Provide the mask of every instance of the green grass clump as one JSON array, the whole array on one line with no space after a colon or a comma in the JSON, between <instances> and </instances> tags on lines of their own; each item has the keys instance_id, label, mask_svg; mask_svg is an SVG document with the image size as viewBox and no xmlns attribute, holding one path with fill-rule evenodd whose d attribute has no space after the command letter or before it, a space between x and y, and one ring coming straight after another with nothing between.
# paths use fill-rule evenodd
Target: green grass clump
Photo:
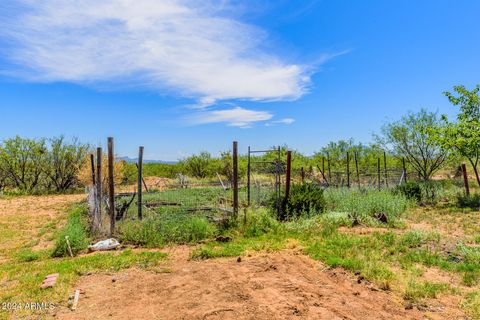
<instances>
[{"instance_id":1,"label":"green grass clump","mask_svg":"<svg viewBox=\"0 0 480 320\"><path fill-rule=\"evenodd\" d=\"M302 216L323 213L325 209L325 202L323 194L324 191L316 183L304 183L300 184L294 184L291 188L288 199L283 204L283 209L281 214L279 217L280 220L288 220L297 218ZM272 203L275 209L276 204Z\"/></svg>"},{"instance_id":2,"label":"green grass clump","mask_svg":"<svg viewBox=\"0 0 480 320\"><path fill-rule=\"evenodd\" d=\"M35 252L30 249L25 249L16 253L16 255L17 259L21 262L29 262L33 261L38 260L40 256L38 252Z\"/></svg>"},{"instance_id":3,"label":"green grass clump","mask_svg":"<svg viewBox=\"0 0 480 320\"><path fill-rule=\"evenodd\" d=\"M387 217L389 225L394 225L411 204L409 200L404 195L391 193L389 190L363 189L351 189L343 188L337 189L331 188L324 191L327 210L332 211L348 213L354 222L370 225L378 224L380 222L375 218L381 215Z\"/></svg>"},{"instance_id":4,"label":"green grass clump","mask_svg":"<svg viewBox=\"0 0 480 320\"><path fill-rule=\"evenodd\" d=\"M457 206L461 208L469 208L473 209L480 210L480 194L473 194L467 195L462 193L462 194L457 195Z\"/></svg>"},{"instance_id":5,"label":"green grass clump","mask_svg":"<svg viewBox=\"0 0 480 320\"><path fill-rule=\"evenodd\" d=\"M165 215L149 217L141 221L135 220L127 221L123 222L118 225L121 242L150 247L162 246L169 243L176 243L180 244L189 243L194 243L206 239L214 237L218 232L216 226L208 222L206 218L193 216L177 216L168 218Z\"/></svg>"},{"instance_id":6,"label":"green grass clump","mask_svg":"<svg viewBox=\"0 0 480 320\"><path fill-rule=\"evenodd\" d=\"M404 195L405 196L409 199L419 202L422 200L422 190L419 183L412 181L410 182L401 184L395 188L395 192L397 192Z\"/></svg>"},{"instance_id":7,"label":"green grass clump","mask_svg":"<svg viewBox=\"0 0 480 320\"><path fill-rule=\"evenodd\" d=\"M443 283L435 283L427 281L423 282L410 281L406 290L405 291L403 296L405 300L408 300L415 303L421 302L425 299L429 299L436 298L440 294L451 290L450 285Z\"/></svg>"},{"instance_id":8,"label":"green grass clump","mask_svg":"<svg viewBox=\"0 0 480 320\"><path fill-rule=\"evenodd\" d=\"M250 211L247 217L247 222L244 228L244 235L247 237L257 237L267 233L276 231L280 227L280 223L276 220L270 212L264 209L258 209L255 211Z\"/></svg>"},{"instance_id":9,"label":"green grass clump","mask_svg":"<svg viewBox=\"0 0 480 320\"><path fill-rule=\"evenodd\" d=\"M470 316L474 319L480 319L480 291L475 291L467 294L466 299L462 302L462 306Z\"/></svg>"},{"instance_id":10,"label":"green grass clump","mask_svg":"<svg viewBox=\"0 0 480 320\"><path fill-rule=\"evenodd\" d=\"M51 255L54 257L59 257L68 256L69 252L67 244L66 237L68 238L72 252L75 256L79 252L86 249L89 245L89 241L87 233L88 228L87 215L87 208L84 206L78 206L71 211L65 226L56 236L57 239Z\"/></svg>"}]
</instances>

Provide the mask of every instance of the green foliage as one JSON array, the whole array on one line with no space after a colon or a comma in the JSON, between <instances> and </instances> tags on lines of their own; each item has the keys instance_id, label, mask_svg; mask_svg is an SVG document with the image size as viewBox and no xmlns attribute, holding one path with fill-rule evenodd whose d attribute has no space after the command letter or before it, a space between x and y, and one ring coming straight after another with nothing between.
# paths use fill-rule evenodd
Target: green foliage
<instances>
[{"instance_id":1,"label":"green foliage","mask_svg":"<svg viewBox=\"0 0 480 320\"><path fill-rule=\"evenodd\" d=\"M257 237L264 234L275 231L279 228L279 222L273 217L269 211L260 209L254 211L250 211L247 217L247 223L245 226L244 232L245 236L250 237Z\"/></svg>"},{"instance_id":2,"label":"green foliage","mask_svg":"<svg viewBox=\"0 0 480 320\"><path fill-rule=\"evenodd\" d=\"M380 142L387 146L392 146L396 154L404 156L413 169L418 173L422 180L430 180L434 173L440 169L446 160L448 155L440 143L433 139L431 133L431 128L436 128L440 126L440 122L437 113L429 112L425 109L421 109L418 113L409 113L398 121L386 124L382 128L382 137L377 137Z\"/></svg>"},{"instance_id":3,"label":"green foliage","mask_svg":"<svg viewBox=\"0 0 480 320\"><path fill-rule=\"evenodd\" d=\"M186 172L190 175L197 178L207 178L210 174L209 170L209 166L211 161L211 154L207 152L202 152L197 155L193 155L182 160L181 163L185 168Z\"/></svg>"},{"instance_id":4,"label":"green foliage","mask_svg":"<svg viewBox=\"0 0 480 320\"><path fill-rule=\"evenodd\" d=\"M149 217L141 221L133 220L119 223L118 228L120 235L120 239L122 242L150 247L155 247L162 246L169 243L194 243L206 239L214 237L218 232L217 228L204 218L198 217L175 217L168 219L162 217Z\"/></svg>"},{"instance_id":5,"label":"green foliage","mask_svg":"<svg viewBox=\"0 0 480 320\"><path fill-rule=\"evenodd\" d=\"M25 139L18 136L14 138L4 140L0 147L0 188L12 188L26 194L47 192L51 191L62 192L75 188L78 184L77 175L84 161L88 150L88 146L80 143L75 139L70 143L66 143L63 136L47 140L45 139Z\"/></svg>"},{"instance_id":6,"label":"green foliage","mask_svg":"<svg viewBox=\"0 0 480 320\"><path fill-rule=\"evenodd\" d=\"M443 92L452 104L460 107L460 111L457 115L457 121L453 122L449 121L446 115L442 116L443 122L442 126L435 127L430 130L433 135L433 140L440 144L445 148L468 160L472 166L478 183L480 186L480 179L478 171L478 162L480 158L479 150L480 146L480 84L470 91L463 86L455 86L454 90L457 96L449 92Z\"/></svg>"},{"instance_id":7,"label":"green foliage","mask_svg":"<svg viewBox=\"0 0 480 320\"><path fill-rule=\"evenodd\" d=\"M396 191L403 195L409 199L419 202L422 200L422 191L420 186L419 183L411 181L412 182L405 183L400 185L396 187Z\"/></svg>"},{"instance_id":8,"label":"green foliage","mask_svg":"<svg viewBox=\"0 0 480 320\"><path fill-rule=\"evenodd\" d=\"M181 163L172 164L168 163L146 163L143 165L144 175L145 177L152 176L168 178L175 178L178 173L184 173L185 169ZM134 165L136 171L135 165Z\"/></svg>"},{"instance_id":9,"label":"green foliage","mask_svg":"<svg viewBox=\"0 0 480 320\"><path fill-rule=\"evenodd\" d=\"M322 189L316 183L304 183L302 184L294 184L291 188L289 198L284 201L283 206L282 215L278 218L281 220L295 219L303 215L319 214L324 212L325 206L325 202Z\"/></svg>"},{"instance_id":10,"label":"green foliage","mask_svg":"<svg viewBox=\"0 0 480 320\"><path fill-rule=\"evenodd\" d=\"M410 205L410 201L403 195L393 193L388 190L364 189L356 189L340 188L338 189L330 188L325 190L324 195L326 203L326 207L328 211L344 212L348 213L354 223L371 224L377 224L381 222L381 217L386 217L388 225L394 225Z\"/></svg>"},{"instance_id":11,"label":"green foliage","mask_svg":"<svg viewBox=\"0 0 480 320\"><path fill-rule=\"evenodd\" d=\"M77 207L70 212L68 220L64 228L57 234L55 246L51 254L54 257L58 257L69 256L69 252L66 239L67 236L73 254L75 255L79 252L86 249L90 243L87 234L88 227L87 218L88 213L86 207Z\"/></svg>"},{"instance_id":12,"label":"green foliage","mask_svg":"<svg viewBox=\"0 0 480 320\"><path fill-rule=\"evenodd\" d=\"M439 294L450 290L450 286L445 283L435 283L426 281L418 283L417 281L410 281L406 290L404 294L404 299L408 300L412 302L420 302L424 299L429 298L436 298Z\"/></svg>"},{"instance_id":13,"label":"green foliage","mask_svg":"<svg viewBox=\"0 0 480 320\"><path fill-rule=\"evenodd\" d=\"M21 262L29 262L38 260L40 256L37 252L34 252L30 249L25 249L21 251L19 251L16 255L17 259Z\"/></svg>"},{"instance_id":14,"label":"green foliage","mask_svg":"<svg viewBox=\"0 0 480 320\"><path fill-rule=\"evenodd\" d=\"M480 210L480 194L473 194L467 195L462 193L462 194L457 195L457 206L461 208L468 208Z\"/></svg>"}]
</instances>

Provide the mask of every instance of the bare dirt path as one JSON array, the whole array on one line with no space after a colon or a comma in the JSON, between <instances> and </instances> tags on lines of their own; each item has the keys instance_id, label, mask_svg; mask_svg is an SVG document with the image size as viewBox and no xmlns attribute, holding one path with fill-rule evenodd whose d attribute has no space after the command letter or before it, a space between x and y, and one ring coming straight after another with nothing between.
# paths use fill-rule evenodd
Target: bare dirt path
<instances>
[{"instance_id":1,"label":"bare dirt path","mask_svg":"<svg viewBox=\"0 0 480 320\"><path fill-rule=\"evenodd\" d=\"M95 274L82 277L76 287L83 291L78 309L74 312L64 309L57 314L58 319L267 319L425 319L425 313L415 310L406 310L400 298L394 295L377 289L369 284L359 283L355 277L340 270L326 270L322 264L291 250L242 258L240 262L232 258L198 261L188 260L188 250L183 249L180 253L174 251L171 261L165 265L166 271L159 273L137 270L130 270L115 274ZM448 315L444 314L433 318L448 319Z\"/></svg>"}]
</instances>

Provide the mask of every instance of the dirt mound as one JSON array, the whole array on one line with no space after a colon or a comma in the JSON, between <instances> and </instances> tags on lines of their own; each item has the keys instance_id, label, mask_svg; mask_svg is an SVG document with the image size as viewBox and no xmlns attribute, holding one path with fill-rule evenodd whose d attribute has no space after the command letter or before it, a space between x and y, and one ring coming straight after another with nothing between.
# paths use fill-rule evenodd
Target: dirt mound
<instances>
[{"instance_id":1,"label":"dirt mound","mask_svg":"<svg viewBox=\"0 0 480 320\"><path fill-rule=\"evenodd\" d=\"M112 275L92 275L82 277L76 288L84 289L77 311L73 312L63 308L56 316L61 319L257 319L423 319L422 313L417 310L406 310L401 301L392 294L378 290L370 285L361 283L345 272L338 270L326 270L321 264L293 251L284 252L246 257L238 260L233 258L202 261L188 261L185 254L180 257L174 257L165 267L164 273L130 270Z\"/></svg>"}]
</instances>

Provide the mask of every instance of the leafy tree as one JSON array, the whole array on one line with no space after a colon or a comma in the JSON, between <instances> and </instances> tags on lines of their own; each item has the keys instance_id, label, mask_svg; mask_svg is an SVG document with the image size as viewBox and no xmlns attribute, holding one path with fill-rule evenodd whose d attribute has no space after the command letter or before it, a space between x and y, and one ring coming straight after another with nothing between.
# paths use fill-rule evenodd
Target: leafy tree
<instances>
[{"instance_id":1,"label":"leafy tree","mask_svg":"<svg viewBox=\"0 0 480 320\"><path fill-rule=\"evenodd\" d=\"M453 122L449 121L446 115L442 115L443 125L431 130L434 134L434 140L441 144L445 148L451 150L458 155L464 158L468 159L474 171L478 185L480 186L480 179L478 170L480 141L480 99L479 95L480 89L480 84L470 91L463 86L455 86L454 90L456 94L448 92L443 92L453 105L460 107L460 111L457 116L457 121Z\"/></svg>"},{"instance_id":2,"label":"leafy tree","mask_svg":"<svg viewBox=\"0 0 480 320\"><path fill-rule=\"evenodd\" d=\"M18 136L14 138L5 140L0 148L0 171L3 171L10 184L14 187L26 192L31 192L39 188L42 181L42 176L48 155L48 151L45 143L45 139L33 140L35 139L24 139Z\"/></svg>"},{"instance_id":3,"label":"leafy tree","mask_svg":"<svg viewBox=\"0 0 480 320\"><path fill-rule=\"evenodd\" d=\"M181 161L185 167L186 171L191 175L197 178L206 178L209 174L209 165L211 161L211 154L204 151L197 155L193 155L188 157Z\"/></svg>"},{"instance_id":4,"label":"leafy tree","mask_svg":"<svg viewBox=\"0 0 480 320\"><path fill-rule=\"evenodd\" d=\"M66 143L64 137L61 136L57 138L50 139L50 149L47 155L47 164L45 172L50 183L52 183L56 191L65 191L75 186L77 182L77 176L86 158L89 147L88 145L82 144L76 138L70 143Z\"/></svg>"},{"instance_id":5,"label":"leafy tree","mask_svg":"<svg viewBox=\"0 0 480 320\"><path fill-rule=\"evenodd\" d=\"M383 137L378 137L379 141L387 146L391 146L398 155L404 156L406 160L417 173L422 180L430 180L434 173L439 170L446 160L448 155L444 148L431 137L430 128L439 127L441 123L437 113L422 109L417 113L409 113L397 121L387 124L382 127L382 133Z\"/></svg>"}]
</instances>

